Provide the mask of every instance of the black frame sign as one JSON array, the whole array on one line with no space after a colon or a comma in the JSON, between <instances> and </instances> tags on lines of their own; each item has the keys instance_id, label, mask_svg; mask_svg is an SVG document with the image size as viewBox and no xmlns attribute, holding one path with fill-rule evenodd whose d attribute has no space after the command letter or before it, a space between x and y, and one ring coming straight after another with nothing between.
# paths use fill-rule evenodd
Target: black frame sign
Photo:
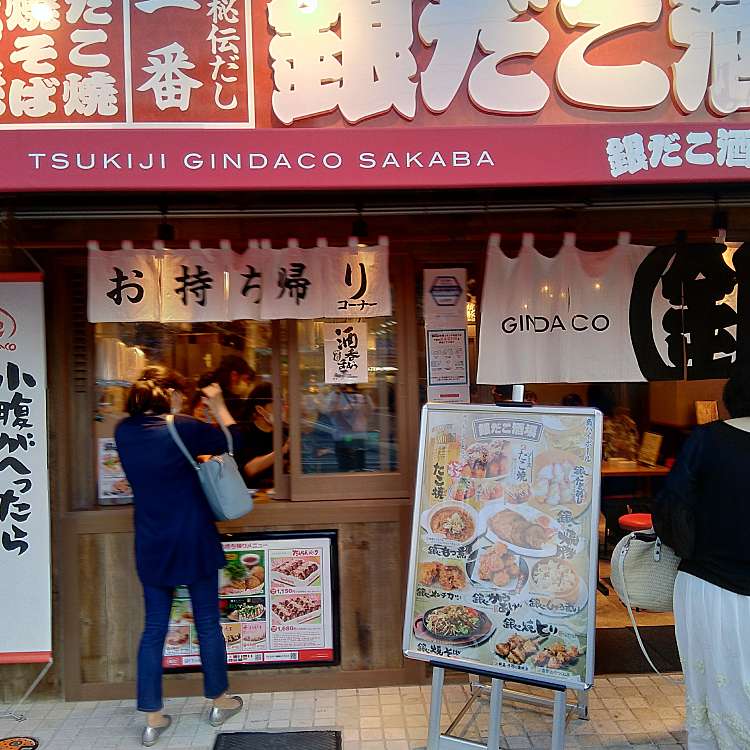
<instances>
[{"instance_id":1,"label":"black frame sign","mask_svg":"<svg viewBox=\"0 0 750 750\"><path fill-rule=\"evenodd\" d=\"M297 531L222 535L222 541L228 565L219 572L217 588L222 628L227 645L227 662L230 669L334 666L340 664L339 579L336 531ZM179 586L175 594L164 652L163 666L171 672L199 671L200 667L199 645L188 590Z\"/></svg>"}]
</instances>

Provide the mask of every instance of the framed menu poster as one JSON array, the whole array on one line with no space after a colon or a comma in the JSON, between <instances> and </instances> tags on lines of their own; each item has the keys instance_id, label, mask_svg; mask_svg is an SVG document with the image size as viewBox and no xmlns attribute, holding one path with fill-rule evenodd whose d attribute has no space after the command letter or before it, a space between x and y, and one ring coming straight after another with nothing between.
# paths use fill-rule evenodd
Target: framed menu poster
<instances>
[{"instance_id":1,"label":"framed menu poster","mask_svg":"<svg viewBox=\"0 0 750 750\"><path fill-rule=\"evenodd\" d=\"M228 565L219 572L217 584L222 629L227 646L227 660L230 668L278 668L298 666L329 666L338 664L340 659L339 634L337 538L336 531L300 532L275 532L241 535L226 535L221 539ZM175 594L162 664L167 670L190 671L200 668L199 644L188 589L179 586Z\"/></svg>"},{"instance_id":2,"label":"framed menu poster","mask_svg":"<svg viewBox=\"0 0 750 750\"><path fill-rule=\"evenodd\" d=\"M407 657L506 679L561 688L588 689L593 682L602 419L600 412L586 408L472 406L429 404L423 410L403 649Z\"/></svg>"}]
</instances>

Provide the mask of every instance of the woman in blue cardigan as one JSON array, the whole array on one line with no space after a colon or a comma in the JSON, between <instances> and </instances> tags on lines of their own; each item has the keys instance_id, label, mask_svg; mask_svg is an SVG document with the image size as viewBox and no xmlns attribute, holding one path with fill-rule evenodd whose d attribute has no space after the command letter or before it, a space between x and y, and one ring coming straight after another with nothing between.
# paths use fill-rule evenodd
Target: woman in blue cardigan
<instances>
[{"instance_id":1,"label":"woman in blue cardigan","mask_svg":"<svg viewBox=\"0 0 750 750\"><path fill-rule=\"evenodd\" d=\"M121 461L134 495L135 517L135 551L137 571L144 591L145 623L138 654L137 709L148 714L142 740L144 746L153 746L172 721L163 711L162 690L162 658L175 586L186 585L190 591L204 677L204 695L214 702L209 719L212 725L219 726L243 708L242 698L227 695L228 685L225 642L220 624L217 573L226 563L213 516L195 470L174 442L168 430L165 416L174 412L176 428L185 445L196 460L202 456L219 455L227 451L226 438L220 428L178 413L182 405L182 381L179 375L163 367L148 367L130 390L127 405L129 416L116 427L115 437ZM216 418L229 428L236 446L241 447L241 434L225 405L218 384L204 388L205 399Z\"/></svg>"}]
</instances>

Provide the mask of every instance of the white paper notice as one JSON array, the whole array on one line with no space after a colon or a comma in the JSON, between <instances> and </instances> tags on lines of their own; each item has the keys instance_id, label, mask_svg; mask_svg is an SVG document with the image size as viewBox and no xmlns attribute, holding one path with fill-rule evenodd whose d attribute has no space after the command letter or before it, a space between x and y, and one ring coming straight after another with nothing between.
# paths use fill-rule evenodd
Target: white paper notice
<instances>
[{"instance_id":1,"label":"white paper notice","mask_svg":"<svg viewBox=\"0 0 750 750\"><path fill-rule=\"evenodd\" d=\"M448 269L425 269L423 276L423 303L424 319L428 326L432 324L453 325L461 325L466 323L467 276L465 268L452 268Z\"/></svg>"},{"instance_id":2,"label":"white paper notice","mask_svg":"<svg viewBox=\"0 0 750 750\"><path fill-rule=\"evenodd\" d=\"M261 300L264 257L270 255L270 251L257 248L249 248L243 254L231 253L231 261L229 265L229 317L233 320L261 320Z\"/></svg>"},{"instance_id":3,"label":"white paper notice","mask_svg":"<svg viewBox=\"0 0 750 750\"><path fill-rule=\"evenodd\" d=\"M392 309L389 273L389 253L387 245L363 248L330 248L319 251L325 253L325 303L324 318L350 318L387 317L391 315Z\"/></svg>"},{"instance_id":4,"label":"white paper notice","mask_svg":"<svg viewBox=\"0 0 750 750\"><path fill-rule=\"evenodd\" d=\"M121 250L105 252L97 249L90 249L88 256L88 319L90 323L105 322L124 322L133 321L158 322L160 317L159 276L159 262L154 252L146 250Z\"/></svg>"},{"instance_id":5,"label":"white paper notice","mask_svg":"<svg viewBox=\"0 0 750 750\"><path fill-rule=\"evenodd\" d=\"M120 459L114 438L98 438L98 496L101 505L114 505L132 502L133 497L132 488L127 480Z\"/></svg>"},{"instance_id":6,"label":"white paper notice","mask_svg":"<svg viewBox=\"0 0 750 750\"><path fill-rule=\"evenodd\" d=\"M262 285L261 316L263 320L286 319L316 319L322 317L323 307L323 278L322 265L323 249L304 249L293 247L267 252L264 256Z\"/></svg>"},{"instance_id":7,"label":"white paper notice","mask_svg":"<svg viewBox=\"0 0 750 750\"><path fill-rule=\"evenodd\" d=\"M325 383L330 384L343 384L368 383L367 345L368 333L366 323L345 323L324 324Z\"/></svg>"},{"instance_id":8,"label":"white paper notice","mask_svg":"<svg viewBox=\"0 0 750 750\"><path fill-rule=\"evenodd\" d=\"M450 403L470 403L470 393L468 359L468 335L466 326L457 328L427 329L426 349L427 353L428 401Z\"/></svg>"},{"instance_id":9,"label":"white paper notice","mask_svg":"<svg viewBox=\"0 0 750 750\"><path fill-rule=\"evenodd\" d=\"M161 322L203 322L226 321L228 317L227 273L228 250L190 250L170 250L165 253L162 262L161 286L162 294Z\"/></svg>"}]
</instances>

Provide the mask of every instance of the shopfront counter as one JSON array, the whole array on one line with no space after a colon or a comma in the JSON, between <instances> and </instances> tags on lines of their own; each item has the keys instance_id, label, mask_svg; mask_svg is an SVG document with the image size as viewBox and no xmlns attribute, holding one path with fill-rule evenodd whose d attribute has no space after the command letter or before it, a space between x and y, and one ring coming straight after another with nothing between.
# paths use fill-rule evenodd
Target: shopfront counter
<instances>
[{"instance_id":1,"label":"shopfront counter","mask_svg":"<svg viewBox=\"0 0 750 750\"><path fill-rule=\"evenodd\" d=\"M425 670L420 663L407 661L402 656L401 641L411 516L411 499L370 499L364 500L293 503L280 501L258 502L249 517L219 526L221 532L233 534L275 531L337 531L338 540L340 635L340 665L332 667L243 669L231 672L231 689L238 692L288 691L294 688L331 689L414 683L423 680ZM64 690L66 700L130 699L135 693L136 658L143 617L140 585L135 572L131 507L98 511L69 513L63 518L62 533L63 577L60 604L63 612ZM168 696L201 695L201 674L167 674L164 693Z\"/></svg>"}]
</instances>

